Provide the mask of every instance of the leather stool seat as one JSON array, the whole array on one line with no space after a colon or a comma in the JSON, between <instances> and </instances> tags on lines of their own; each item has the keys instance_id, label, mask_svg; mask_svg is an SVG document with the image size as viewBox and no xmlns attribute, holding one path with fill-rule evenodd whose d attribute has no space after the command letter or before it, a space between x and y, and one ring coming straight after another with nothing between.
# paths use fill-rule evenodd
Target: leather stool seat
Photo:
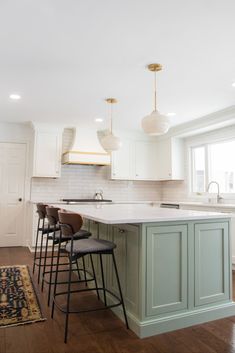
<instances>
[{"instance_id":1,"label":"leather stool seat","mask_svg":"<svg viewBox=\"0 0 235 353\"><path fill-rule=\"evenodd\" d=\"M111 252L116 246L117 245L112 242L100 239L95 239L91 238L89 239L84 239L77 241L76 240L73 244L73 255L77 255L81 254L83 255L89 253ZM71 242L66 245L66 251L70 252L71 250Z\"/></svg>"}]
</instances>

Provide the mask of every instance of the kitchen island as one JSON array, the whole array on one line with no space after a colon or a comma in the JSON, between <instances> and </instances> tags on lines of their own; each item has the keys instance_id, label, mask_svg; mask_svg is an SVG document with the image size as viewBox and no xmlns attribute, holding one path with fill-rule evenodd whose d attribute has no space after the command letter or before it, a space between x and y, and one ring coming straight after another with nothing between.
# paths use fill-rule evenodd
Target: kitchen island
<instances>
[{"instance_id":1,"label":"kitchen island","mask_svg":"<svg viewBox=\"0 0 235 353\"><path fill-rule=\"evenodd\" d=\"M117 246L115 251L130 327L141 338L229 316L235 315L235 304L232 300L232 276L230 246L230 220L229 215L218 213L171 209L163 209L153 205L104 205L100 204L92 205L62 205L58 206L80 214L84 217L84 227L91 231L92 236L113 241ZM116 284L111 263L107 257L105 262L106 282L110 290L117 292ZM97 259L95 259L96 272L100 281L100 271ZM116 314L122 318L122 312L115 309ZM88 269L91 264L87 263Z\"/></svg>"}]
</instances>

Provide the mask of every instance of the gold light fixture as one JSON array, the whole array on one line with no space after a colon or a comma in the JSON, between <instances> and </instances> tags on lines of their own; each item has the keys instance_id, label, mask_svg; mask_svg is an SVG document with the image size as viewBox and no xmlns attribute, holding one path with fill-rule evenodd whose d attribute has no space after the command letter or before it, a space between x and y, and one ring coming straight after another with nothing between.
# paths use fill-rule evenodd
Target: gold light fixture
<instances>
[{"instance_id":1,"label":"gold light fixture","mask_svg":"<svg viewBox=\"0 0 235 353\"><path fill-rule=\"evenodd\" d=\"M161 114L160 113L157 109L156 85L156 73L161 70L162 70L162 66L161 64L153 63L154 64L149 64L147 67L149 71L154 72L154 109L152 113L143 118L142 123L142 127L145 132L150 135L155 136L161 135L166 133L168 130L170 126L170 122L168 117Z\"/></svg>"},{"instance_id":2,"label":"gold light fixture","mask_svg":"<svg viewBox=\"0 0 235 353\"><path fill-rule=\"evenodd\" d=\"M110 152L118 150L121 146L121 142L120 138L114 135L113 132L113 108L112 110L113 104L115 104L118 102L117 99L113 98L108 98L104 100L109 104L110 104L110 130L109 130L105 132L103 137L99 139L102 146L106 152Z\"/></svg>"}]
</instances>

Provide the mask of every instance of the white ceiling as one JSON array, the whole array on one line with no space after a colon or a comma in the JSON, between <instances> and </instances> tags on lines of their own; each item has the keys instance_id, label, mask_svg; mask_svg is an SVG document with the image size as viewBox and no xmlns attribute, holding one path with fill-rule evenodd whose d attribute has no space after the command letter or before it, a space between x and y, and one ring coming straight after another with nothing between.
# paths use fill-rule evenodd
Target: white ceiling
<instances>
[{"instance_id":1,"label":"white ceiling","mask_svg":"<svg viewBox=\"0 0 235 353\"><path fill-rule=\"evenodd\" d=\"M1 0L0 5L0 121L22 122L31 120L65 122L69 124L92 121L97 117L106 117L107 109L103 99L112 95L120 101L116 107L115 126L139 129L141 118L152 111L152 100L153 76L145 69L146 63L157 62L163 64L164 70L158 74L158 108L162 113L175 112L176 116L170 119L174 125L199 117L235 104L235 89L231 86L235 79L235 0L230 0L64 0ZM10 102L8 95L16 92L22 94L22 101Z\"/></svg>"}]
</instances>

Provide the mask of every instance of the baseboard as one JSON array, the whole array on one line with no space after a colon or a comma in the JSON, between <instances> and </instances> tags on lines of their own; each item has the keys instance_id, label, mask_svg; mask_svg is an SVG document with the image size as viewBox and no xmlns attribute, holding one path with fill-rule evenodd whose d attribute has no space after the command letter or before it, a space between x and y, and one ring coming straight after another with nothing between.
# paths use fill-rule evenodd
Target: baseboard
<instances>
[{"instance_id":1,"label":"baseboard","mask_svg":"<svg viewBox=\"0 0 235 353\"><path fill-rule=\"evenodd\" d=\"M235 315L235 302L231 302L219 305L211 307L198 309L187 312L177 314L167 317L156 318L152 317L148 319L141 321L127 310L128 322L131 330L140 338L144 338L188 327L223 318ZM121 307L117 307L112 309L115 314L124 322L123 312ZM113 302L111 297L109 297L109 302L112 303Z\"/></svg>"}]
</instances>

